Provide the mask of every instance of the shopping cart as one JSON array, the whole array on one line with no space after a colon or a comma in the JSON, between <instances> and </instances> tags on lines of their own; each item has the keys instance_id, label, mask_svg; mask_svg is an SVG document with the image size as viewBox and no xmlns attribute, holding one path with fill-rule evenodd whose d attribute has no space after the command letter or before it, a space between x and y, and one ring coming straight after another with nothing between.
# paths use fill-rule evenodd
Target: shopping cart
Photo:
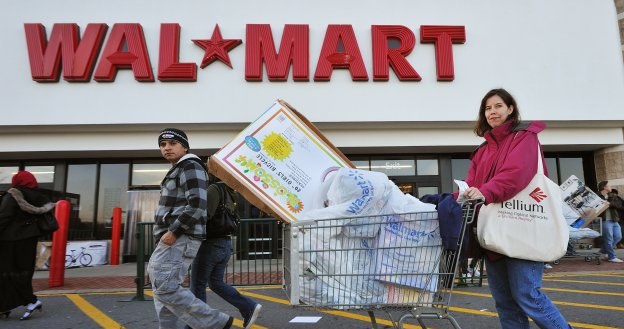
<instances>
[{"instance_id":1,"label":"shopping cart","mask_svg":"<svg viewBox=\"0 0 624 329\"><path fill-rule=\"evenodd\" d=\"M415 318L422 328L427 328L424 319L448 319L455 329L462 328L448 311L460 252L466 227L473 221L478 202L471 201L462 204L463 220L459 223L460 233L456 248L444 250L441 239L437 212L425 212L325 219L285 224L284 232L284 287L292 305L309 307L367 311L374 329L378 328L374 311L383 311L388 315L393 328L401 328L408 318Z\"/></svg>"},{"instance_id":2,"label":"shopping cart","mask_svg":"<svg viewBox=\"0 0 624 329\"><path fill-rule=\"evenodd\" d=\"M574 238L571 232L569 243L573 246L572 250L569 249L563 257L557 260L553 261L553 265L559 265L562 260L575 260L582 259L586 262L592 262L597 265L601 265L601 253L597 251L593 251L593 242L596 237L602 236L602 219L599 217L590 223L586 228L593 230L596 236L581 238Z\"/></svg>"}]
</instances>

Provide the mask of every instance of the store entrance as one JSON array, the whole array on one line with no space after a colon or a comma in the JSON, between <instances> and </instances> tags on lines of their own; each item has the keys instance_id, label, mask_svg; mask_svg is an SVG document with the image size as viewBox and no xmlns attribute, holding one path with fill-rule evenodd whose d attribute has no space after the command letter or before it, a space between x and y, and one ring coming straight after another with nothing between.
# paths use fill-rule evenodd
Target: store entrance
<instances>
[{"instance_id":1,"label":"store entrance","mask_svg":"<svg viewBox=\"0 0 624 329\"><path fill-rule=\"evenodd\" d=\"M389 177L390 181L391 179L403 193L410 194L415 197L419 198L427 194L436 194L441 193L441 187L440 180L439 176L435 177L426 178L412 177Z\"/></svg>"}]
</instances>

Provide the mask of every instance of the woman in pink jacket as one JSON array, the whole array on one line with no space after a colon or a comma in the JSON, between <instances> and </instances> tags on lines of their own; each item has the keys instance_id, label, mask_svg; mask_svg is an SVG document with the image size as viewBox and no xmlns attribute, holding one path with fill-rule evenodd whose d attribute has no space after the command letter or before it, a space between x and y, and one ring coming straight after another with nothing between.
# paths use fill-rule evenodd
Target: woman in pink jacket
<instances>
[{"instance_id":1,"label":"woman in pink jacket","mask_svg":"<svg viewBox=\"0 0 624 329\"><path fill-rule=\"evenodd\" d=\"M471 199L482 198L488 203L501 202L510 199L526 187L537 172L537 149L540 145L537 134L546 127L540 122L520 123L520 114L515 99L505 89L493 89L484 96L481 102L478 119L474 131L479 136L484 137L486 141L474 152L466 181L470 187L464 192L464 196ZM544 264L540 262L511 258L484 249L487 273L490 290L495 300L502 329L529 329L528 316L541 328L571 328L558 309L554 306L549 298L540 291Z\"/></svg>"}]
</instances>

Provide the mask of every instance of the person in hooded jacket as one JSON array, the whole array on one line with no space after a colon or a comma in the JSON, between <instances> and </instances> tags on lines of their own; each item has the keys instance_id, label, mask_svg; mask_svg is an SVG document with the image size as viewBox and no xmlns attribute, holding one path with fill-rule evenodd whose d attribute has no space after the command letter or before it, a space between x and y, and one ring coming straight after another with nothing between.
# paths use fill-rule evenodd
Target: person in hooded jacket
<instances>
[{"instance_id":1,"label":"person in hooded jacket","mask_svg":"<svg viewBox=\"0 0 624 329\"><path fill-rule=\"evenodd\" d=\"M537 136L546 126L541 122L520 122L520 115L517 103L510 93L504 89L492 89L483 97L474 131L479 136L485 138L485 142L473 153L466 182L470 187L464 191L463 197L470 199L484 199L486 204L509 200L526 187L537 172L538 151L541 147ZM484 249L486 270L490 289L495 302L502 329L529 329L529 316L541 328L571 328L563 316L547 296L540 291L545 263L512 258ZM545 163L542 168L547 168Z\"/></svg>"},{"instance_id":2,"label":"person in hooded jacket","mask_svg":"<svg viewBox=\"0 0 624 329\"><path fill-rule=\"evenodd\" d=\"M34 273L36 260L38 239L42 234L35 221L42 220L43 214L53 210L55 205L38 188L38 184L33 174L27 171L20 171L12 177L12 186L2 198L0 205L0 317L8 318L12 309L21 306L26 306L26 311L19 320L29 319L35 310L42 311L42 302L33 294L32 280Z\"/></svg>"},{"instance_id":3,"label":"person in hooded jacket","mask_svg":"<svg viewBox=\"0 0 624 329\"><path fill-rule=\"evenodd\" d=\"M206 237L208 175L205 167L199 157L189 152L190 148L188 137L184 131L174 128L166 128L158 135L158 143L162 156L171 164L171 168L162 180L159 203L155 213L154 238L158 243L150 258L147 269L152 287L155 307L160 329L169 329L178 328L178 319L194 329L231 329L234 317L212 308L203 301L195 297L191 291L182 286L185 275L196 256L202 242Z\"/></svg>"}]
</instances>

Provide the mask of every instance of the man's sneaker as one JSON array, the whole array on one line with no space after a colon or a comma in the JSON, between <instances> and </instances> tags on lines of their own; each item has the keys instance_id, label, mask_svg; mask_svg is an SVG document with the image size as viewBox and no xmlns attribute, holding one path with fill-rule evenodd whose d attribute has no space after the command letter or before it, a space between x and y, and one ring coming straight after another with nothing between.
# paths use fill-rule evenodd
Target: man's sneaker
<instances>
[{"instance_id":1,"label":"man's sneaker","mask_svg":"<svg viewBox=\"0 0 624 329\"><path fill-rule=\"evenodd\" d=\"M256 321L262 307L262 305L260 304L256 304L251 314L250 314L246 317L245 317L243 325L244 325L244 329L248 329L252 327L252 326L255 322Z\"/></svg>"},{"instance_id":2,"label":"man's sneaker","mask_svg":"<svg viewBox=\"0 0 624 329\"><path fill-rule=\"evenodd\" d=\"M609 259L608 260L609 262L616 263L620 263L624 262L624 261L616 257L617 258Z\"/></svg>"}]
</instances>

